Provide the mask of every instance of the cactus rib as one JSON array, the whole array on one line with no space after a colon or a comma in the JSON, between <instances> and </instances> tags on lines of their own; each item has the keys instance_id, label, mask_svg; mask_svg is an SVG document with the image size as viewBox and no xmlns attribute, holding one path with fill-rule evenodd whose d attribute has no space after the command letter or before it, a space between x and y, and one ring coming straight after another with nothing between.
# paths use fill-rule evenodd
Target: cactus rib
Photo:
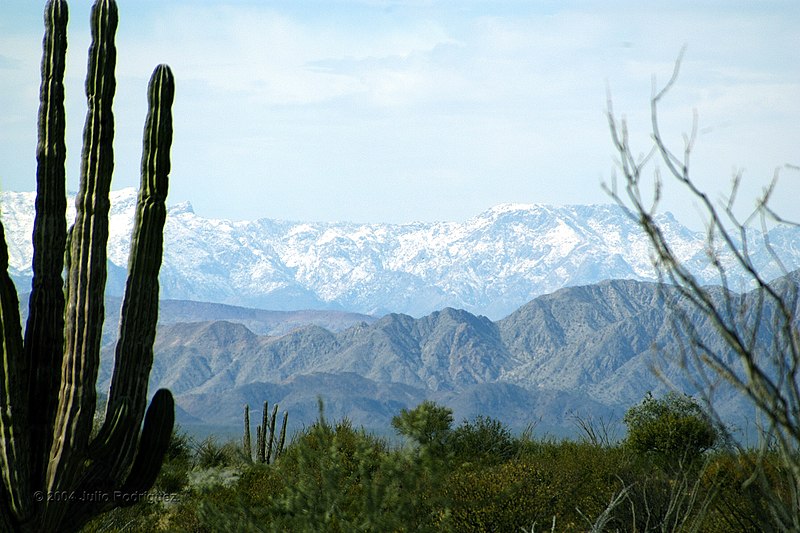
<instances>
[{"instance_id":1,"label":"cactus rib","mask_svg":"<svg viewBox=\"0 0 800 533\"><path fill-rule=\"evenodd\" d=\"M110 180L113 170L113 142L114 126L112 106L115 89L114 71L116 59L114 36L118 18L116 4L110 0L101 0L93 5L91 16L93 41L90 49L86 88L89 109L86 118L81 166L81 183L76 202L76 218L71 232L70 269L68 274L65 347L58 407L55 422L55 432L62 437L53 441L47 477L49 491L71 490L76 471L87 448L96 401L95 384L98 372L101 332L104 315L104 295L106 272Z\"/></svg>"}]
</instances>

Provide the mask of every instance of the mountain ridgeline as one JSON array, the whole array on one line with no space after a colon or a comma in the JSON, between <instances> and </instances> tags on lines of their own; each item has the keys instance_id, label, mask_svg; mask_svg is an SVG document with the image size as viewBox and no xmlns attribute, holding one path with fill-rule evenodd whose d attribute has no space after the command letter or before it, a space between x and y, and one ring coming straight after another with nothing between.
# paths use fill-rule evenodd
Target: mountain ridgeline
<instances>
[{"instance_id":1,"label":"mountain ridgeline","mask_svg":"<svg viewBox=\"0 0 800 533\"><path fill-rule=\"evenodd\" d=\"M310 423L317 414L317 397L323 398L328 416L348 418L370 428L388 428L392 415L429 397L454 408L457 419L483 414L496 417L517 428L533 424L557 433L575 431L575 417L618 422L625 410L651 391L658 393L669 388L652 370L657 369L666 381L690 393L694 390L677 357L684 347L665 299L676 297L673 288L649 282L614 280L586 286L566 288L535 299L498 322L449 307L420 318L394 313L370 322L360 320L358 315L342 315L336 323L351 326L334 332L313 323L279 335L257 335L237 319L163 323L155 344L156 356L150 386L171 388L187 424L236 425L243 404L258 405L266 398L289 410L295 422ZM734 392L723 387L717 391L717 406L724 417L735 424L744 424L745 409ZM701 315L689 315L701 331L708 331L707 343L722 350L723 346ZM752 294L730 295L746 310ZM100 379L111 371L105 366ZM800 277L789 277L794 284Z\"/></svg>"},{"instance_id":2,"label":"mountain ridgeline","mask_svg":"<svg viewBox=\"0 0 800 533\"><path fill-rule=\"evenodd\" d=\"M206 219L194 213L189 203L171 206L166 222L163 264L160 273L161 298L200 301L288 311L307 309L341 310L379 316L392 312L419 317L450 306L499 320L534 298L564 287L586 285L609 279L657 280L651 265L648 241L634 221L615 205L566 206L528 205L499 205L464 222L392 224L316 223L271 220L239 221ZM10 272L21 292L29 291L34 193L1 192L0 203L10 253ZM111 193L107 294L114 296L122 295L136 195L134 189L125 189ZM667 214L660 220L674 248L705 284L719 283L707 263L705 234L691 232ZM770 241L788 269L800 268L799 228L778 226L769 233ZM761 250L752 259L767 280L781 275L771 256ZM757 234L751 240L751 249L760 250ZM732 270L731 287L740 283ZM723 262L732 265L732 259L724 255Z\"/></svg>"}]
</instances>

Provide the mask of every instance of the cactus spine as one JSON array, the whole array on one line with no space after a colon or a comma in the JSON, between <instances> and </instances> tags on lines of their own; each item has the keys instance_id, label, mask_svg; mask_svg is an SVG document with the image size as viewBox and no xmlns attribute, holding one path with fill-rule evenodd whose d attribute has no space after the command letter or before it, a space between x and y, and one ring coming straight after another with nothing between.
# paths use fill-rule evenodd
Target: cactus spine
<instances>
[{"instance_id":1,"label":"cactus spine","mask_svg":"<svg viewBox=\"0 0 800 533\"><path fill-rule=\"evenodd\" d=\"M161 260L172 133L171 107L175 83L168 66L157 66L148 89L149 109L144 133L142 175L115 364L104 424L95 440L89 441L95 407L105 284L110 180L113 170L113 103L115 80L117 8L114 0L97 0L91 11L92 35L86 85L88 103L75 224L66 232L64 97L63 81L66 47L67 6L65 0L49 0L46 5L40 98L36 214L33 236L33 279L28 322L22 339L16 292L7 272L8 252L0 223L0 343L3 366L0 382L0 467L3 485L0 489L0 529L7 531L75 531L97 514L127 503L111 497L114 490L120 494L147 490L154 483L171 435L174 419L174 403L169 390L157 390L145 414L148 378L152 362L158 299L158 274ZM102 498L58 498L48 502L48 494L88 494L101 494ZM66 257L67 281L61 279Z\"/></svg>"}]
</instances>

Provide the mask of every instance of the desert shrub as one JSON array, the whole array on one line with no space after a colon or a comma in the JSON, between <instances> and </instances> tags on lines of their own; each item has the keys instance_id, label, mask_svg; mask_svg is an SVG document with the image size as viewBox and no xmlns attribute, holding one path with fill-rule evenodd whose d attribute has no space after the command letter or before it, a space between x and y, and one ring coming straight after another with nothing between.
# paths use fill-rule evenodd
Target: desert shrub
<instances>
[{"instance_id":1,"label":"desert shrub","mask_svg":"<svg viewBox=\"0 0 800 533\"><path fill-rule=\"evenodd\" d=\"M177 428L172 435L159 475L154 485L154 489L165 493L174 494L181 492L186 486L188 482L188 474L192 466L192 457L191 438Z\"/></svg>"},{"instance_id":2,"label":"desert shrub","mask_svg":"<svg viewBox=\"0 0 800 533\"><path fill-rule=\"evenodd\" d=\"M442 455L446 452L447 441L451 435L453 421L452 410L427 399L412 410L402 409L399 415L393 417L391 423L398 433L409 439L428 453L435 455Z\"/></svg>"},{"instance_id":3,"label":"desert shrub","mask_svg":"<svg viewBox=\"0 0 800 533\"><path fill-rule=\"evenodd\" d=\"M231 441L222 444L213 436L209 436L199 443L196 447L194 453L194 465L195 469L206 469L222 467L241 466L245 463L246 459L239 445Z\"/></svg>"},{"instance_id":4,"label":"desert shrub","mask_svg":"<svg viewBox=\"0 0 800 533\"><path fill-rule=\"evenodd\" d=\"M246 462L225 468L224 446L207 444L213 466L201 471L197 457L192 473L235 470L238 476L227 484L190 484L181 491L179 503L140 505L112 512L86 531L189 531L193 532L326 531L548 531L555 522L555 531L761 531L770 525L765 496L759 492L763 483L748 483L753 472L766 476L773 492L789 500L793 493L779 456L718 450L705 455L699 466L678 461L666 469L657 454L634 451L628 443L609 445L596 442L513 437L501 423L482 416L442 432L417 433L431 438L415 439L413 446L395 447L345 420L331 424L322 418L295 436L280 458L270 465ZM447 428L448 410L432 405L417 413L407 412L407 419L424 422L403 427ZM186 461L185 442L175 441L175 455L165 465ZM431 453L430 448L441 445L440 453Z\"/></svg>"},{"instance_id":5,"label":"desert shrub","mask_svg":"<svg viewBox=\"0 0 800 533\"><path fill-rule=\"evenodd\" d=\"M617 493L626 486L625 481L630 470L630 454L618 446L603 446L584 441L530 440L520 452L521 458L536 467L546 481L545 488L548 499L543 501L542 514L547 517L556 517L558 531L586 531L603 512Z\"/></svg>"},{"instance_id":6,"label":"desert shrub","mask_svg":"<svg viewBox=\"0 0 800 533\"><path fill-rule=\"evenodd\" d=\"M321 417L319 421L294 438L281 457L273 465L252 465L236 483L237 499L223 500L206 497L200 504L198 514L203 524L211 526L211 530L250 531L366 531L426 530L425 523L432 514L428 509L431 499L424 496L423 491L429 486L426 472L416 460L417 453L407 450L392 450L385 441L351 425L347 420L331 424Z\"/></svg>"},{"instance_id":7,"label":"desert shrub","mask_svg":"<svg viewBox=\"0 0 800 533\"><path fill-rule=\"evenodd\" d=\"M451 475L444 487L445 495L449 503L449 512L441 518L440 526L445 529L456 531L518 531L522 528L530 528L533 523L545 523L547 508L545 502L549 497L543 475L533 464L523 461L511 461L492 468L471 464L465 464Z\"/></svg>"},{"instance_id":8,"label":"desert shrub","mask_svg":"<svg viewBox=\"0 0 800 533\"><path fill-rule=\"evenodd\" d=\"M205 533L248 531L249 532L270 531L271 515L271 500L274 495L283 489L284 483L276 469L259 463L246 465L229 483L195 483L185 492L181 494L178 503L164 509L155 531L175 531ZM219 473L221 468L217 465L206 472Z\"/></svg>"},{"instance_id":9,"label":"desert shrub","mask_svg":"<svg viewBox=\"0 0 800 533\"><path fill-rule=\"evenodd\" d=\"M515 439L510 430L498 420L479 415L471 421L464 421L450 433L447 439L447 447L453 455L454 460L458 462L478 462L485 465L502 463L511 459L517 454L520 447L519 441Z\"/></svg>"},{"instance_id":10,"label":"desert shrub","mask_svg":"<svg viewBox=\"0 0 800 533\"><path fill-rule=\"evenodd\" d=\"M355 430L347 420L332 426L321 420L291 444L280 461L279 467L284 474L286 485L276 501L280 516L279 524L286 530L369 531L389 531L407 528L410 523L422 523L429 514L423 510L430 498L424 498L429 473L417 460L417 454L409 451L391 450L385 441L367 433L362 429Z\"/></svg>"},{"instance_id":11,"label":"desert shrub","mask_svg":"<svg viewBox=\"0 0 800 533\"><path fill-rule=\"evenodd\" d=\"M163 518L185 496L188 480L188 473L192 466L191 438L176 427L173 432L160 472L150 493L157 496L153 499L146 499L129 507L119 507L96 518L84 527L83 532L160 531L163 526Z\"/></svg>"},{"instance_id":12,"label":"desert shrub","mask_svg":"<svg viewBox=\"0 0 800 533\"><path fill-rule=\"evenodd\" d=\"M779 453L773 452L764 454L756 451L721 451L713 454L709 459L708 465L703 473L702 482L707 491L714 491L715 497L709 510L708 531L767 531L774 530L774 522L769 511L771 501L778 498L785 502L788 506L795 494L789 473L785 471L785 463ZM757 482L756 476L765 476L762 483ZM769 493L764 490L765 485L770 488Z\"/></svg>"},{"instance_id":13,"label":"desert shrub","mask_svg":"<svg viewBox=\"0 0 800 533\"><path fill-rule=\"evenodd\" d=\"M625 499L614 511L610 525L628 530L645 531L706 531L707 510L714 496L713 492L707 491L700 481L702 465L684 463L665 470L660 459L649 456L633 457L620 477L626 488Z\"/></svg>"},{"instance_id":14,"label":"desert shrub","mask_svg":"<svg viewBox=\"0 0 800 533\"><path fill-rule=\"evenodd\" d=\"M377 467L379 454L386 446L362 430L355 430L347 419L332 426L321 419L298 439L287 451L281 462L286 480L286 486L278 502L285 518L299 526L296 519L308 524L316 524L329 530L347 529L351 518L351 511L357 504L363 485L362 480L369 477Z\"/></svg>"},{"instance_id":15,"label":"desert shrub","mask_svg":"<svg viewBox=\"0 0 800 533\"><path fill-rule=\"evenodd\" d=\"M159 504L144 503L128 507L118 507L92 520L81 529L81 533L122 532L160 531L159 518L162 508Z\"/></svg>"},{"instance_id":16,"label":"desert shrub","mask_svg":"<svg viewBox=\"0 0 800 533\"><path fill-rule=\"evenodd\" d=\"M712 422L696 401L686 395L671 392L658 400L649 393L640 404L629 409L623 419L628 428L626 443L634 452L652 454L671 461L694 461L705 451L713 447L717 440L718 433Z\"/></svg>"}]
</instances>

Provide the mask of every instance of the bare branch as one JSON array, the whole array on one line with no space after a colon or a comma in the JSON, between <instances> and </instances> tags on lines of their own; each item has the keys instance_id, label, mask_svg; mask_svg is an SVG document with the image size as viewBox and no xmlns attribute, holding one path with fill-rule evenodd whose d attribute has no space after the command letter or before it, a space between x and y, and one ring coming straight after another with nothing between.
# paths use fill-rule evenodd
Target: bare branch
<instances>
[{"instance_id":1,"label":"bare branch","mask_svg":"<svg viewBox=\"0 0 800 533\"><path fill-rule=\"evenodd\" d=\"M763 419L793 487L800 487L800 337L798 317L798 276L790 274L773 246L767 221L790 224L770 207L779 174L778 170L750 213L742 219L736 215L735 208L743 173L738 170L733 177L730 193L718 207L690 176L690 163L698 132L698 115L694 110L690 134L683 136L683 151L679 157L664 141L659 125L659 105L676 83L685 50L684 46L666 84L659 89L654 81L650 106L653 147L646 158L633 157L626 120L616 121L609 92L608 101L608 121L621 175L614 175L611 186L603 186L606 191L642 229L650 242L658 278L671 287L665 299L674 315L677 335L688 343L677 359L682 368L693 373L690 380L702 390L713 408L712 393L721 383L725 383L747 399ZM665 177L677 183L699 202L706 222L706 250L709 263L720 283L720 288L706 287L672 247L656 216L664 180L658 169L653 172L653 199L648 203L643 200L642 190L645 167L656 152L666 171ZM754 479L768 496L770 510L778 529L800 529L800 491L791 492L788 497L771 492L763 466L755 465ZM771 283L754 260L755 251L763 248L784 277ZM749 292L737 294L730 285L736 279L746 280ZM760 235L753 223L760 220ZM617 182L624 180L624 193Z\"/></svg>"}]
</instances>

